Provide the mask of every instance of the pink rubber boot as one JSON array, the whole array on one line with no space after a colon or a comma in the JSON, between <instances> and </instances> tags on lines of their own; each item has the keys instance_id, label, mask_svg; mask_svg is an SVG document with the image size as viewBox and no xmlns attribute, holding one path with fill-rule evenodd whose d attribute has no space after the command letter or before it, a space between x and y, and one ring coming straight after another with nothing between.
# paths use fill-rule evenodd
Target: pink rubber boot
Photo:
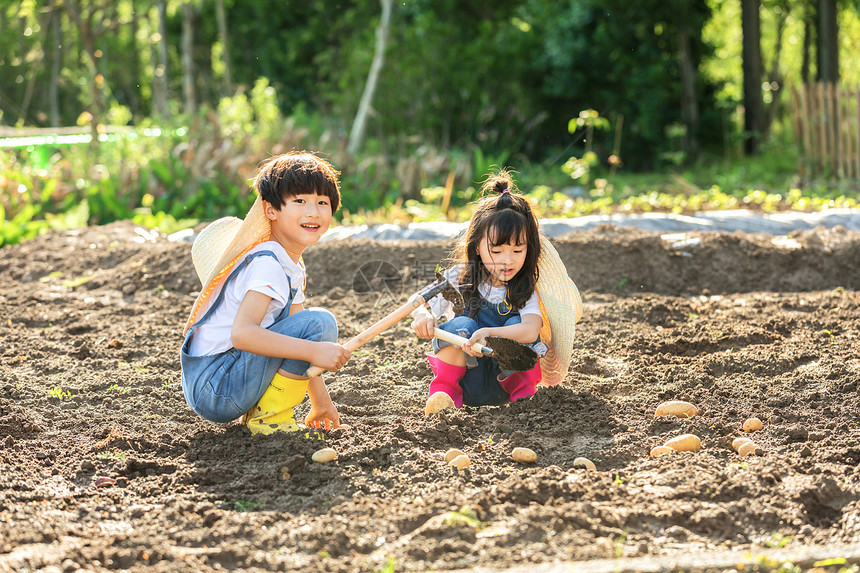
<instances>
[{"instance_id":1,"label":"pink rubber boot","mask_svg":"<svg viewBox=\"0 0 860 573\"><path fill-rule=\"evenodd\" d=\"M502 389L509 393L511 402L513 402L521 398L527 398L533 396L536 390L536 386L541 380L542 376L539 361L531 370L520 372L515 372L503 379L498 379Z\"/></svg>"},{"instance_id":2,"label":"pink rubber boot","mask_svg":"<svg viewBox=\"0 0 860 573\"><path fill-rule=\"evenodd\" d=\"M428 396L432 396L438 392L442 392L448 395L453 401L456 408L462 408L463 404L463 394L459 382L465 374L466 370L466 366L457 366L446 363L431 355L427 355L428 359L434 377L430 384Z\"/></svg>"}]
</instances>

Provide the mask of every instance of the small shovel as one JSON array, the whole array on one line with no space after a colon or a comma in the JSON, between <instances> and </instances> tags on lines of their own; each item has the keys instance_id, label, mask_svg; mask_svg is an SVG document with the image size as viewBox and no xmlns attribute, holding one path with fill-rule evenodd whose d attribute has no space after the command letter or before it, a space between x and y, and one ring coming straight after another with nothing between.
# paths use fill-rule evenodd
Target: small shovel
<instances>
[{"instance_id":1,"label":"small shovel","mask_svg":"<svg viewBox=\"0 0 860 573\"><path fill-rule=\"evenodd\" d=\"M472 344L473 349L497 360L502 370L521 372L530 370L537 364L539 357L534 350L511 339L500 337L491 337L486 337L487 345L476 343ZM433 330L435 337L461 347L464 343L469 342L467 338L445 331L437 327Z\"/></svg>"}]
</instances>

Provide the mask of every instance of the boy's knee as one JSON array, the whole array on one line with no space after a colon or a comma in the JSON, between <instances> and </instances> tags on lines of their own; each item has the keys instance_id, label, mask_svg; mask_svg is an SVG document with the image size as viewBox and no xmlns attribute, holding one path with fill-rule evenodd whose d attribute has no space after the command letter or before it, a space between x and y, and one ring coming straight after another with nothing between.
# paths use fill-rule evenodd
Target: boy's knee
<instances>
[{"instance_id":1,"label":"boy's knee","mask_svg":"<svg viewBox=\"0 0 860 573\"><path fill-rule=\"evenodd\" d=\"M315 328L313 330L319 333L317 341L328 342L336 342L338 337L338 328L336 319L332 313L326 309L317 307L313 307L305 310L310 314L310 318L313 322Z\"/></svg>"}]
</instances>

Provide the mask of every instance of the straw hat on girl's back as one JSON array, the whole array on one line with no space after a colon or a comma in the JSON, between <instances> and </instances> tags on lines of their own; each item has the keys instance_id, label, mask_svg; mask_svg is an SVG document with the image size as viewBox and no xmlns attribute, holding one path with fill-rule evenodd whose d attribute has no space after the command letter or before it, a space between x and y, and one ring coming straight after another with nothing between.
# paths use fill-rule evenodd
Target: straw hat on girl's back
<instances>
[{"instance_id":1,"label":"straw hat on girl's back","mask_svg":"<svg viewBox=\"0 0 860 573\"><path fill-rule=\"evenodd\" d=\"M262 200L259 194L244 220L234 217L224 217L209 224L195 238L192 248L192 258L194 266L203 288L195 301L183 332L188 330L198 318L199 311L210 298L240 259L256 245L269 239L271 234L271 224L263 211Z\"/></svg>"},{"instance_id":2,"label":"straw hat on girl's back","mask_svg":"<svg viewBox=\"0 0 860 573\"><path fill-rule=\"evenodd\" d=\"M536 287L539 298L543 324L540 334L540 340L549 346L549 350L541 359L542 384L554 386L562 382L567 373L571 361L576 323L580 320L583 308L580 294L576 286L568 274L556 250L547 238L541 235L541 252L538 262L539 276Z\"/></svg>"}]
</instances>

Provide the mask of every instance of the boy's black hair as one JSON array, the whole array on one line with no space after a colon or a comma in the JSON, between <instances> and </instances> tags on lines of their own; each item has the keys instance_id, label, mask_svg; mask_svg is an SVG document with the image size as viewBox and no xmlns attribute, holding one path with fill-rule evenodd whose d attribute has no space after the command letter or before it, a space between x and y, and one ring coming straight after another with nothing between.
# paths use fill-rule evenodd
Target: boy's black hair
<instances>
[{"instance_id":1,"label":"boy's black hair","mask_svg":"<svg viewBox=\"0 0 860 573\"><path fill-rule=\"evenodd\" d=\"M470 316L475 317L480 307L479 283L490 281L491 274L481 261L478 251L479 244L486 237L491 246L523 242L526 247L526 256L522 269L507 284L507 301L517 310L523 308L534 291L539 276L537 263L541 252L538 222L527 199L518 193L510 172L505 169L486 178L481 188L484 196L478 203L467 230L459 243L457 251L459 262L464 264L463 273L459 280L463 286L463 297Z\"/></svg>"},{"instance_id":2,"label":"boy's black hair","mask_svg":"<svg viewBox=\"0 0 860 573\"><path fill-rule=\"evenodd\" d=\"M332 213L336 212L340 206L339 173L329 162L307 151L296 151L277 156L269 160L260 170L253 183L262 199L270 203L275 209L280 209L288 198L305 194L316 194L328 197L331 202Z\"/></svg>"}]
</instances>

